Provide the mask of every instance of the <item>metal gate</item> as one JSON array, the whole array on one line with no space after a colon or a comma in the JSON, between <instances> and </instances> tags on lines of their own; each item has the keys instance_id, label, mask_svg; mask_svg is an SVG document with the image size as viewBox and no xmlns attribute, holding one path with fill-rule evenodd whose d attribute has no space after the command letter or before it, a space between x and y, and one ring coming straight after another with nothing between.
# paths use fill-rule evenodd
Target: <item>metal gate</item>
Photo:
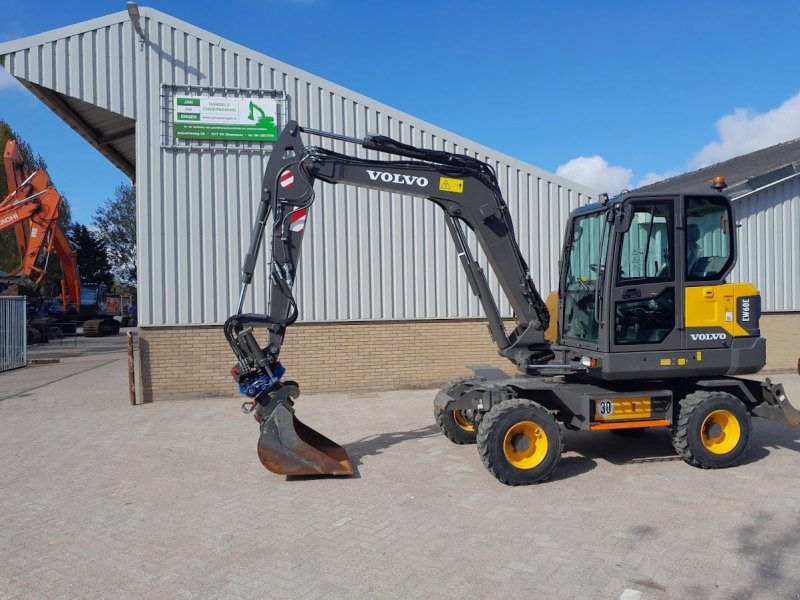
<instances>
[{"instance_id":1,"label":"metal gate","mask_svg":"<svg viewBox=\"0 0 800 600\"><path fill-rule=\"evenodd\" d=\"M26 335L26 297L10 296L8 297L0 297L0 372L25 366L27 362Z\"/></svg>"}]
</instances>

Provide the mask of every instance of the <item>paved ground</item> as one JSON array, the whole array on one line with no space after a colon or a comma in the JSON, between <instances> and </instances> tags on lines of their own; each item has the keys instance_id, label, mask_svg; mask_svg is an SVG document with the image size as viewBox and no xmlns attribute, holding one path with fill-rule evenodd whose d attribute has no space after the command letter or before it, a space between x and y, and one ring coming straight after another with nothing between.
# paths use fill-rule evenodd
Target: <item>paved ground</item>
<instances>
[{"instance_id":1,"label":"paved ground","mask_svg":"<svg viewBox=\"0 0 800 600\"><path fill-rule=\"evenodd\" d=\"M287 479L265 472L255 456L257 425L238 411L238 399L166 402L130 407L127 398L126 361L111 345L102 355L85 352L52 364L0 374L0 598L497 598L596 599L640 598L800 599L800 430L756 421L754 446L747 462L734 469L706 473L673 459L667 432L655 430L636 442L604 433L567 435L568 450L553 480L538 486L512 489L498 484L483 467L473 446L454 446L438 433L431 416L432 391L302 397L297 412L305 421L346 446L359 472L353 479ZM800 398L800 377L793 373L782 377L794 399Z\"/></svg>"}]
</instances>

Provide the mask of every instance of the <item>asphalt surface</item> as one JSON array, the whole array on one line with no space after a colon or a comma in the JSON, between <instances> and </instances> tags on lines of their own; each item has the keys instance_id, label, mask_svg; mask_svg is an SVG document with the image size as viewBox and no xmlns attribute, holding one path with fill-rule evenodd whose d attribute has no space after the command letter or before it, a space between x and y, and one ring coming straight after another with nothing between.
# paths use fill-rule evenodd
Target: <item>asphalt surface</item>
<instances>
[{"instance_id":1,"label":"asphalt surface","mask_svg":"<svg viewBox=\"0 0 800 600\"><path fill-rule=\"evenodd\" d=\"M439 434L432 417L433 390L302 396L296 410L302 420L345 446L358 472L353 478L286 478L267 473L256 458L257 425L239 411L239 398L165 402L131 407L129 403L123 336L60 361L0 374L0 598L455 598L796 599L800 591L800 430L755 419L753 446L745 462L731 470L703 471L676 460L666 430L652 430L640 438L621 438L607 432L566 434L567 451L552 480L536 486L512 488L499 484L482 466L474 446L455 446ZM777 376L798 405L800 376Z\"/></svg>"}]
</instances>

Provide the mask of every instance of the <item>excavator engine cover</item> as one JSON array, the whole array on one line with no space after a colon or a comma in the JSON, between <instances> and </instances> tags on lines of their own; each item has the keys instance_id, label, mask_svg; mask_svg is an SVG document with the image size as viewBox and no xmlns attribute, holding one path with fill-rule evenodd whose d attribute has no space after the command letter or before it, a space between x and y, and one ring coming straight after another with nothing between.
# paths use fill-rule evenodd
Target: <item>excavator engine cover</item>
<instances>
[{"instance_id":1,"label":"excavator engine cover","mask_svg":"<svg viewBox=\"0 0 800 600\"><path fill-rule=\"evenodd\" d=\"M277 474L291 476L318 475L353 475L353 469L344 448L303 423L295 416L294 410L282 396L286 388L277 392L269 404L268 417L262 414L260 428L261 433L258 444L258 457L266 469Z\"/></svg>"}]
</instances>

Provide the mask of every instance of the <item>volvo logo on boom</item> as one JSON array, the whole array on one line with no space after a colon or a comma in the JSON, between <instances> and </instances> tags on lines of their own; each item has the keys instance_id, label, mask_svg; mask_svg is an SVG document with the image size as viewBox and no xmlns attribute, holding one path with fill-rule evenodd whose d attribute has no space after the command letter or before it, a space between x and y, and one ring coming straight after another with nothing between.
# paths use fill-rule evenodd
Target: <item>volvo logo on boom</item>
<instances>
[{"instance_id":1,"label":"volvo logo on boom","mask_svg":"<svg viewBox=\"0 0 800 600\"><path fill-rule=\"evenodd\" d=\"M377 181L379 180L386 183L391 183L412 186L426 187L429 183L427 178L420 176L371 170L370 170L365 170L372 181Z\"/></svg>"}]
</instances>

